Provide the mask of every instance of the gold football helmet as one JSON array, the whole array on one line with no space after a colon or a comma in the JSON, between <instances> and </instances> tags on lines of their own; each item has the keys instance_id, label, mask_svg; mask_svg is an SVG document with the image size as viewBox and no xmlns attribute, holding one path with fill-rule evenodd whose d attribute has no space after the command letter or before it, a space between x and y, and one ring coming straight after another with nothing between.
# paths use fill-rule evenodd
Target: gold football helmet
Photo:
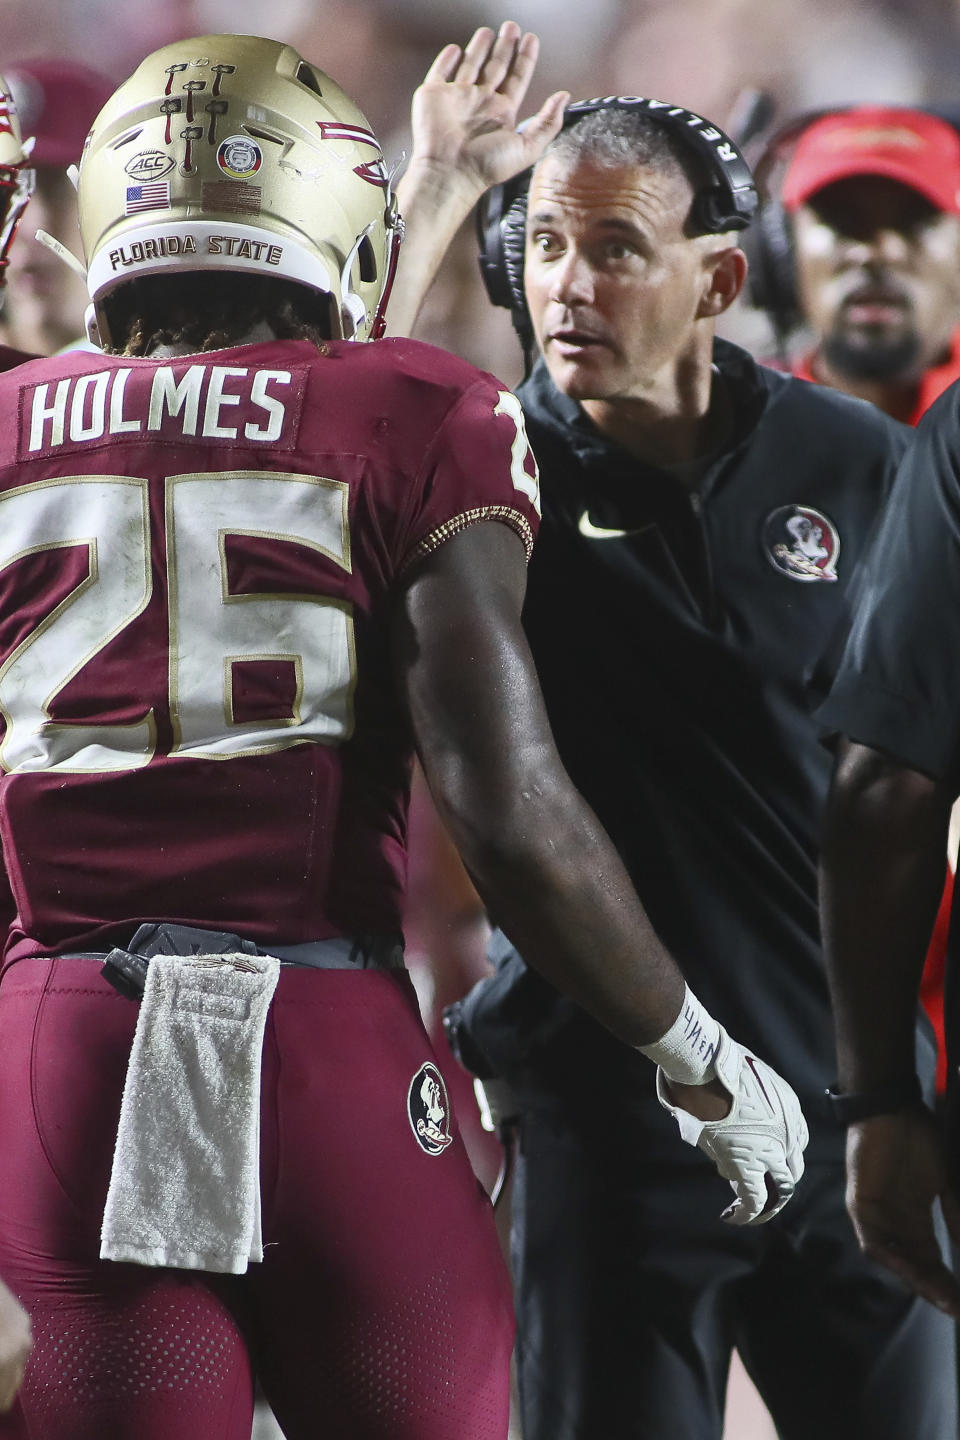
<instances>
[{"instance_id":1,"label":"gold football helmet","mask_svg":"<svg viewBox=\"0 0 960 1440\"><path fill-rule=\"evenodd\" d=\"M27 163L32 142L23 143L20 126L10 87L0 75L0 286L5 284L9 249L24 211L34 187L35 175Z\"/></svg>"},{"instance_id":2,"label":"gold football helmet","mask_svg":"<svg viewBox=\"0 0 960 1440\"><path fill-rule=\"evenodd\" d=\"M289 279L329 296L333 337L364 339L380 336L403 227L381 149L364 115L332 80L285 43L250 36L212 35L176 42L151 54L102 108L87 139L78 179L79 216L92 304L91 338L110 343L104 303L115 288L137 277L186 270L216 269Z\"/></svg>"}]
</instances>

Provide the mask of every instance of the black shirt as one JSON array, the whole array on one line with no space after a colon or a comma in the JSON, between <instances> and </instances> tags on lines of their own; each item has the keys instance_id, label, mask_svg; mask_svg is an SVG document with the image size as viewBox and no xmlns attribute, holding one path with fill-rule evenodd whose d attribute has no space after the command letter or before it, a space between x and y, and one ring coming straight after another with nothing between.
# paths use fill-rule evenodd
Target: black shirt
<instances>
[{"instance_id":1,"label":"black shirt","mask_svg":"<svg viewBox=\"0 0 960 1440\"><path fill-rule=\"evenodd\" d=\"M953 383L928 410L900 467L881 526L863 568L860 602L832 691L818 714L826 727L893 756L910 767L942 781L955 795L960 789L960 385ZM960 1124L956 1050L960 1042L960 991L956 979L960 942L960 909L954 904L949 935L945 1017L949 1062L949 1116L955 1144Z\"/></svg>"},{"instance_id":2,"label":"black shirt","mask_svg":"<svg viewBox=\"0 0 960 1440\"><path fill-rule=\"evenodd\" d=\"M960 473L960 385L954 384L940 397L923 418L897 476L891 498L864 569L859 606L831 694L819 714L827 727L894 756L918 771L960 784Z\"/></svg>"},{"instance_id":3,"label":"black shirt","mask_svg":"<svg viewBox=\"0 0 960 1440\"><path fill-rule=\"evenodd\" d=\"M577 405L556 390L542 362L519 391L542 474L543 522L530 567L524 619L563 762L617 845L653 923L699 997L739 1040L773 1063L804 1097L819 1096L836 1077L828 994L819 945L816 874L819 824L831 766L812 715L830 639L845 628L851 580L910 432L865 403L756 365L744 351L718 341L714 361L735 408L734 436L691 491L672 474L646 466L600 434ZM571 1091L601 1074L625 1097L650 1094L653 1069L526 969L501 935L491 948L502 969L466 1002L467 1028L494 1069L549 1089Z\"/></svg>"}]
</instances>

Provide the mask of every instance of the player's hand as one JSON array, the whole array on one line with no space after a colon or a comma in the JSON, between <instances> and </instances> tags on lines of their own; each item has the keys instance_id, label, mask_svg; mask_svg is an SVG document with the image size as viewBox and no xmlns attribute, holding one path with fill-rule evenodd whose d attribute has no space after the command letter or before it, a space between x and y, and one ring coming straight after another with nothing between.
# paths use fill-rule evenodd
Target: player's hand
<instances>
[{"instance_id":1,"label":"player's hand","mask_svg":"<svg viewBox=\"0 0 960 1440\"><path fill-rule=\"evenodd\" d=\"M933 1227L933 1202L939 1197L952 1238L960 1241L960 1205L948 1183L941 1145L934 1118L926 1108L919 1106L866 1120L850 1127L847 1146L847 1204L862 1251L897 1275L909 1287L954 1318L960 1318L960 1283L944 1265Z\"/></svg>"},{"instance_id":2,"label":"player's hand","mask_svg":"<svg viewBox=\"0 0 960 1440\"><path fill-rule=\"evenodd\" d=\"M6 1286L0 1280L0 1413L4 1413L11 1408L22 1380L26 1362L32 1346L32 1337L29 1317L22 1307Z\"/></svg>"},{"instance_id":3,"label":"player's hand","mask_svg":"<svg viewBox=\"0 0 960 1440\"><path fill-rule=\"evenodd\" d=\"M729 1181L737 1197L720 1218L736 1226L765 1222L779 1212L788 1201L803 1173L803 1150L808 1140L808 1129L794 1090L770 1067L747 1052L743 1047L731 1039L721 1027L719 1045L714 1060L717 1078L730 1097L728 1113L721 1118L706 1121L677 1101L681 1092L658 1069L657 1090L661 1104L677 1119L682 1139L697 1146L712 1160L721 1176Z\"/></svg>"},{"instance_id":4,"label":"player's hand","mask_svg":"<svg viewBox=\"0 0 960 1440\"><path fill-rule=\"evenodd\" d=\"M539 39L512 21L505 21L497 32L487 26L477 29L465 48L452 43L439 52L412 101L413 147L410 168L435 169L474 201L492 185L503 182L534 164L561 126L563 110L570 94L558 91L518 130L518 116L537 60Z\"/></svg>"}]
</instances>

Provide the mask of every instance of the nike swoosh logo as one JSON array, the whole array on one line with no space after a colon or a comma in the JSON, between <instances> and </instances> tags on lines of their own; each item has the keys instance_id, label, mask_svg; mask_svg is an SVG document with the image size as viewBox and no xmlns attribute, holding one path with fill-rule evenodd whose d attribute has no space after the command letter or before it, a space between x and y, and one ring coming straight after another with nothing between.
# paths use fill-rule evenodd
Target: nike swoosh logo
<instances>
[{"instance_id":1,"label":"nike swoosh logo","mask_svg":"<svg viewBox=\"0 0 960 1440\"><path fill-rule=\"evenodd\" d=\"M751 1068L760 1090L770 1109L771 1113L775 1113L775 1108L765 1088L761 1077L758 1071L755 1059L748 1054L744 1056L745 1063Z\"/></svg>"},{"instance_id":2,"label":"nike swoosh logo","mask_svg":"<svg viewBox=\"0 0 960 1440\"><path fill-rule=\"evenodd\" d=\"M652 523L632 529L607 528L594 525L589 516L589 511L585 510L581 515L578 524L579 533L587 538L603 540L628 537L638 535L655 528Z\"/></svg>"}]
</instances>

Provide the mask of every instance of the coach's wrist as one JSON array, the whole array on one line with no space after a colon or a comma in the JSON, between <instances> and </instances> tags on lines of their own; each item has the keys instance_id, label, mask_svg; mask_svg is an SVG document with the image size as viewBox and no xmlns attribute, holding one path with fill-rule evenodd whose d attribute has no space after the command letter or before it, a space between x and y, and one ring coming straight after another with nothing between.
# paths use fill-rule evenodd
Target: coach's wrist
<instances>
[{"instance_id":1,"label":"coach's wrist","mask_svg":"<svg viewBox=\"0 0 960 1440\"><path fill-rule=\"evenodd\" d=\"M444 162L414 156L397 185L398 202L405 219L409 224L413 218L434 223L441 217L454 219L458 224L468 216L488 187L478 178L467 174Z\"/></svg>"},{"instance_id":2,"label":"coach's wrist","mask_svg":"<svg viewBox=\"0 0 960 1440\"><path fill-rule=\"evenodd\" d=\"M843 1091L835 1087L830 1087L824 1092L831 1116L840 1125L850 1125L879 1116L922 1105L923 1095L918 1077L914 1073L869 1089L854 1091Z\"/></svg>"}]
</instances>

